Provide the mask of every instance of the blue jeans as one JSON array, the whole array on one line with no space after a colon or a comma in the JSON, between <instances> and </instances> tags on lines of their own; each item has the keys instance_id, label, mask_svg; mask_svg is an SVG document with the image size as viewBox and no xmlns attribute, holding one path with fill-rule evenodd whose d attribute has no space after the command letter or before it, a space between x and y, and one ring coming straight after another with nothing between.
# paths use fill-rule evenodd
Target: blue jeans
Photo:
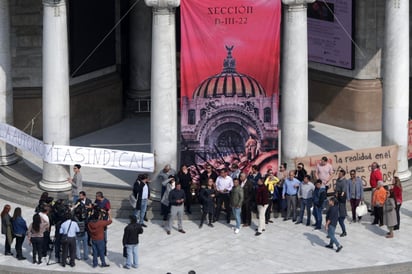
<instances>
[{"instance_id":1,"label":"blue jeans","mask_svg":"<svg viewBox=\"0 0 412 274\"><path fill-rule=\"evenodd\" d=\"M103 240L92 240L93 258L93 267L95 267L99 264L98 263L97 257L100 257L101 263L102 265L106 265L104 253L105 249L105 241Z\"/></svg>"},{"instance_id":2,"label":"blue jeans","mask_svg":"<svg viewBox=\"0 0 412 274\"><path fill-rule=\"evenodd\" d=\"M79 261L82 257L81 256L81 245L83 248L83 258L84 260L88 260L89 249L88 244L88 238L87 231L86 233L85 231L83 236L76 236L76 256Z\"/></svg>"},{"instance_id":3,"label":"blue jeans","mask_svg":"<svg viewBox=\"0 0 412 274\"><path fill-rule=\"evenodd\" d=\"M235 218L236 224L236 229L240 229L241 217L241 210L240 206L239 208L232 207L232 211Z\"/></svg>"},{"instance_id":4,"label":"blue jeans","mask_svg":"<svg viewBox=\"0 0 412 274\"><path fill-rule=\"evenodd\" d=\"M73 201L73 205L76 204L79 198L79 195L73 195L72 200Z\"/></svg>"},{"instance_id":5,"label":"blue jeans","mask_svg":"<svg viewBox=\"0 0 412 274\"><path fill-rule=\"evenodd\" d=\"M136 244L126 244L127 252L126 267L129 268L132 266L132 267L137 268L138 266L138 245Z\"/></svg>"},{"instance_id":6,"label":"blue jeans","mask_svg":"<svg viewBox=\"0 0 412 274\"><path fill-rule=\"evenodd\" d=\"M134 211L134 215L137 217L138 223L143 224L144 220L144 218L147 208L147 199L142 199L141 202L140 210L135 209Z\"/></svg>"},{"instance_id":7,"label":"blue jeans","mask_svg":"<svg viewBox=\"0 0 412 274\"><path fill-rule=\"evenodd\" d=\"M310 224L311 212L312 202L312 198L307 199L303 199L302 197L300 205L300 216L299 221L302 222L303 222L303 217L304 215L305 209L306 207L307 215L307 219L306 223L309 224Z\"/></svg>"},{"instance_id":8,"label":"blue jeans","mask_svg":"<svg viewBox=\"0 0 412 274\"><path fill-rule=\"evenodd\" d=\"M315 205L313 210L313 214L315 218L316 223L314 224L316 224L316 228L321 229L322 223L322 209L324 208L320 207L319 207Z\"/></svg>"},{"instance_id":9,"label":"blue jeans","mask_svg":"<svg viewBox=\"0 0 412 274\"><path fill-rule=\"evenodd\" d=\"M335 244L337 248L338 247L340 246L340 244L337 240L335 236L335 232L336 228L335 226L329 225L328 228L328 235L330 238L330 243L328 244L332 245Z\"/></svg>"}]
</instances>

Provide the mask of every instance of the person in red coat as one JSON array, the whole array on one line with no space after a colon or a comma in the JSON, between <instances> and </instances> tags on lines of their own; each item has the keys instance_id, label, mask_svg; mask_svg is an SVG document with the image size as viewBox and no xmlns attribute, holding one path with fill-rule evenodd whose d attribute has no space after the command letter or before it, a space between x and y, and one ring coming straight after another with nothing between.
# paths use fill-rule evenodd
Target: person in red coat
<instances>
[{"instance_id":1,"label":"person in red coat","mask_svg":"<svg viewBox=\"0 0 412 274\"><path fill-rule=\"evenodd\" d=\"M378 181L383 181L383 177L379 166L377 162L373 162L371 165L371 169L370 180L369 179L371 190L371 205L372 203L372 199L378 183ZM370 213L372 210L372 205L369 210ZM372 214L373 216L373 213Z\"/></svg>"},{"instance_id":2,"label":"person in red coat","mask_svg":"<svg viewBox=\"0 0 412 274\"><path fill-rule=\"evenodd\" d=\"M392 190L394 194L396 206L396 213L397 221L397 225L394 226L394 230L399 230L400 226L400 208L402 204L402 191L403 191L401 182L399 178L395 176L393 180L393 185Z\"/></svg>"},{"instance_id":3,"label":"person in red coat","mask_svg":"<svg viewBox=\"0 0 412 274\"><path fill-rule=\"evenodd\" d=\"M264 230L265 232L265 213L268 206L269 198L269 193L268 189L264 184L262 178L259 178L257 182L258 186L256 192L256 202L258 211L259 221L258 229L257 230L255 236L257 236L261 235Z\"/></svg>"}]
</instances>

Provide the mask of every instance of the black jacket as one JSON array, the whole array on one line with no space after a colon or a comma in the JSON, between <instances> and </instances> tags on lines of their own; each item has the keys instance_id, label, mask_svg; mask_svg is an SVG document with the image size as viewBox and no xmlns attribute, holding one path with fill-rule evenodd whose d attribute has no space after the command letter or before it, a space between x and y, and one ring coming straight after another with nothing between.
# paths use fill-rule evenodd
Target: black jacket
<instances>
[{"instance_id":1,"label":"black jacket","mask_svg":"<svg viewBox=\"0 0 412 274\"><path fill-rule=\"evenodd\" d=\"M124 230L123 241L123 245L130 244L138 244L139 242L139 234L141 234L143 233L143 229L141 225L136 223L131 223L126 226Z\"/></svg>"},{"instance_id":2,"label":"black jacket","mask_svg":"<svg viewBox=\"0 0 412 274\"><path fill-rule=\"evenodd\" d=\"M136 206L136 210L140 210L141 209L141 205L142 199L143 188L145 184L145 183L142 182L138 180L135 181L133 188L133 193L134 195L137 199ZM150 189L149 185L147 185L148 189L148 197L150 197Z\"/></svg>"}]
</instances>

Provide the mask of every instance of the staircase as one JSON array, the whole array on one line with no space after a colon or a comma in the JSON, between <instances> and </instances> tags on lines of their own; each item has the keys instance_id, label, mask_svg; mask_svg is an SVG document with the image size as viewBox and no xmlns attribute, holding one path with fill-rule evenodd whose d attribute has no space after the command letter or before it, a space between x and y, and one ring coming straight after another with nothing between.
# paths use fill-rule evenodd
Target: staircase
<instances>
[{"instance_id":1,"label":"staircase","mask_svg":"<svg viewBox=\"0 0 412 274\"><path fill-rule=\"evenodd\" d=\"M24 161L20 161L15 164L8 166L0 166L0 198L8 201L12 201L18 204L30 207L35 208L43 191L39 187L39 183L43 175L35 171L25 164ZM132 190L131 187L114 185L101 185L94 183L83 182L83 189L91 200L94 201L96 191L102 191L105 197L110 200L113 218L126 218L134 212L129 201L129 196ZM156 201L149 201L147 216L150 219L162 219L160 212L160 202ZM183 219L200 220L201 214L200 206L197 203L192 206L192 215L185 215ZM56 199L70 199L70 195L71 191L57 192L48 191L50 196Z\"/></svg>"}]
</instances>

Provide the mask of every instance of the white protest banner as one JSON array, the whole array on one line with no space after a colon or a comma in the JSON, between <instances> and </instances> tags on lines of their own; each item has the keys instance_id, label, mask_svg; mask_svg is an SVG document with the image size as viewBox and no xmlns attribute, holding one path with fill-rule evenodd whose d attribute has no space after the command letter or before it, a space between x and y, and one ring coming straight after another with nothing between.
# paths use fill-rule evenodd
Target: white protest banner
<instances>
[{"instance_id":1,"label":"white protest banner","mask_svg":"<svg viewBox=\"0 0 412 274\"><path fill-rule=\"evenodd\" d=\"M392 146L378 147L332 153L328 153L320 155L309 156L295 159L295 165L300 162L303 163L305 168L310 175L315 178L312 180L315 181L316 167L323 156L327 157L329 162L333 167L334 171L334 175L332 179L332 183L333 187L329 190L334 191L337 176L340 169L346 170L347 178L349 178L348 172L353 169L356 170L356 175L360 177L362 180L364 188L370 188L369 181L371 169L371 164L376 161L380 166L385 184L390 184L397 171L397 159L398 147L394 145Z\"/></svg>"},{"instance_id":2,"label":"white protest banner","mask_svg":"<svg viewBox=\"0 0 412 274\"><path fill-rule=\"evenodd\" d=\"M40 158L43 158L44 152L44 146L43 142L33 137L14 127L4 123L0 123L0 140L1 140L23 150L28 151Z\"/></svg>"},{"instance_id":3,"label":"white protest banner","mask_svg":"<svg viewBox=\"0 0 412 274\"><path fill-rule=\"evenodd\" d=\"M14 127L4 123L0 123L0 139L18 148L32 153L47 162L53 164L70 165L79 164L90 167L111 169L128 170L140 172L153 172L154 168L154 155L150 153L144 153L132 151L115 150L102 148L53 145L45 144L41 141L33 137Z\"/></svg>"},{"instance_id":4,"label":"white protest banner","mask_svg":"<svg viewBox=\"0 0 412 274\"><path fill-rule=\"evenodd\" d=\"M149 153L145 153L130 151L117 150L101 148L89 147L63 146L59 145L49 145L45 144L45 149L44 160L49 163L70 165L79 164L92 167L113 169L128 170L144 172L153 172L154 168L154 155Z\"/></svg>"}]
</instances>

